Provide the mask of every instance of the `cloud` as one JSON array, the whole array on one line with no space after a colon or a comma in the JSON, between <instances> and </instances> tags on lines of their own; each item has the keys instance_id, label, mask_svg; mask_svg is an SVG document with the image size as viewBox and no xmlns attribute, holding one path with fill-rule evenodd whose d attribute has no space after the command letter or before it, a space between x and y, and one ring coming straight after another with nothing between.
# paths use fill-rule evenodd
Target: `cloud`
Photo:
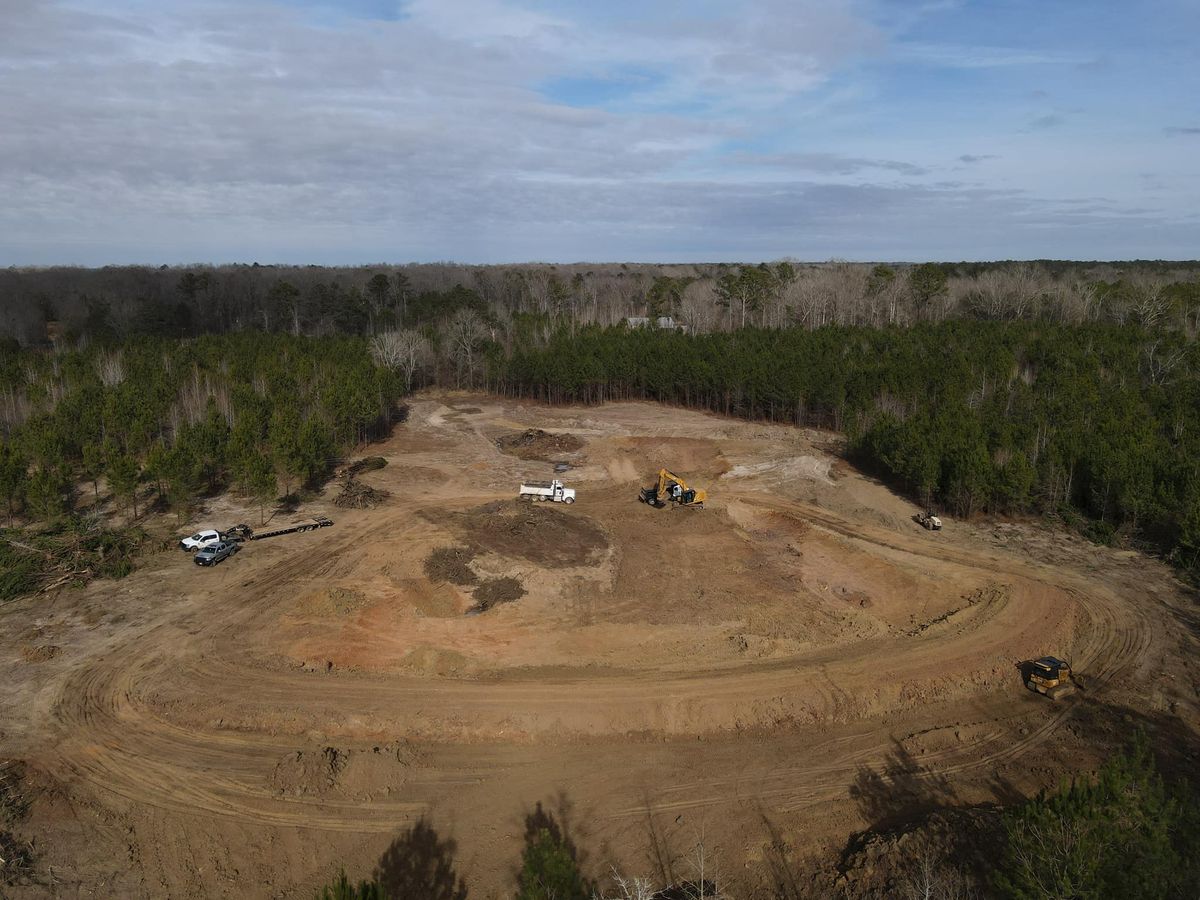
<instances>
[{"instance_id":1,"label":"cloud","mask_svg":"<svg viewBox=\"0 0 1200 900\"><path fill-rule=\"evenodd\" d=\"M971 109L941 109L930 119L917 107L878 108L881 87L861 61L909 62L911 71L933 65L1008 70L956 78L1001 77L1070 57L1026 49L980 48L952 41L889 52L890 37L872 0L752 0L736 5L697 0L681 18L672 6L613 0L613 5L502 0L292 0L0 0L0 263L232 260L351 261L461 258L465 260L829 256L967 255L970 242L1010 256L1024 222L1067 222L1065 210L1030 184L1031 160L1070 150L1070 129L1048 120L1034 137L988 136ZM947 166L945 146L993 146L1019 174L984 165L961 183L944 180L950 171L993 157L966 153ZM1092 235L1119 235L1121 204L1081 216ZM1168 235L1173 219L1163 212L1137 235ZM1003 122L1018 114L1008 107L983 110ZM1152 163L1165 174L1186 169L1170 159Z\"/></svg>"},{"instance_id":2,"label":"cloud","mask_svg":"<svg viewBox=\"0 0 1200 900\"><path fill-rule=\"evenodd\" d=\"M1045 130L1055 128L1063 124L1065 120L1062 115L1054 113L1037 116L1030 121L1026 131Z\"/></svg>"},{"instance_id":3,"label":"cloud","mask_svg":"<svg viewBox=\"0 0 1200 900\"><path fill-rule=\"evenodd\" d=\"M991 154L983 154L979 155L973 154L964 154L957 157L958 161L969 165L999 158L998 156Z\"/></svg>"},{"instance_id":4,"label":"cloud","mask_svg":"<svg viewBox=\"0 0 1200 900\"><path fill-rule=\"evenodd\" d=\"M665 24L640 35L624 34L619 23L600 28L504 0L412 0L387 19L367 1L337 19L326 4L189 0L157 6L79 1L80 6L26 1L6 8L0 35L0 118L17 126L0 130L0 192L7 198L0 215L5 234L41 227L48 236L66 221L136 234L192 233L194 223L273 223L288 231L311 219L326 228L391 226L400 242L441 222L449 233L505 223L483 201L501 188L530 208L542 187L673 177L682 162L746 130L719 117L677 113L677 101L744 109L792 96L820 82L840 61L875 39L875 31L843 5L756 0L734 15L696 16L673 37ZM555 102L537 87L551 79L638 65L662 76L646 79L655 100L621 114ZM576 205L574 214L586 218L594 212ZM438 255L457 252L451 242Z\"/></svg>"},{"instance_id":5,"label":"cloud","mask_svg":"<svg viewBox=\"0 0 1200 900\"><path fill-rule=\"evenodd\" d=\"M930 173L928 168L901 161L852 157L831 153L790 153L760 154L741 152L730 155L731 160L740 164L772 167L798 171L834 175L851 175L871 170L886 170L909 176L921 176Z\"/></svg>"},{"instance_id":6,"label":"cloud","mask_svg":"<svg viewBox=\"0 0 1200 900\"><path fill-rule=\"evenodd\" d=\"M1191 136L1200 135L1200 126L1168 126L1163 129L1165 134L1173 136Z\"/></svg>"},{"instance_id":7,"label":"cloud","mask_svg":"<svg viewBox=\"0 0 1200 900\"><path fill-rule=\"evenodd\" d=\"M1075 54L1062 52L1037 51L1021 48L979 45L940 43L903 42L895 45L892 52L896 59L905 62L944 68L973 69L1006 68L1027 68L1045 66L1079 66L1089 60Z\"/></svg>"}]
</instances>

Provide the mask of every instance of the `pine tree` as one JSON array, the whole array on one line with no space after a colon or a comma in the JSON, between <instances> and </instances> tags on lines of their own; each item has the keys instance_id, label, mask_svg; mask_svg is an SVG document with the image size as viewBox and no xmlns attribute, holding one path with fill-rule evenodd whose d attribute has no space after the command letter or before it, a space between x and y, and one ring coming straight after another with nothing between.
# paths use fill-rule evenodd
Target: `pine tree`
<instances>
[{"instance_id":1,"label":"pine tree","mask_svg":"<svg viewBox=\"0 0 1200 900\"><path fill-rule=\"evenodd\" d=\"M1161 898L1196 896L1200 871L1194 853L1200 833L1196 828L1196 801L1186 784L1168 787L1157 773L1145 734L1139 734L1130 750L1109 760L1094 778L1075 778L1052 794L1043 794L1009 812L1004 819L1007 843L1003 860L994 873L994 885L1001 895L1016 900L1041 900L1048 897L1095 898Z\"/></svg>"},{"instance_id":2,"label":"pine tree","mask_svg":"<svg viewBox=\"0 0 1200 900\"><path fill-rule=\"evenodd\" d=\"M563 840L548 829L541 828L527 840L522 859L522 866L518 878L518 900L590 900L591 888L582 875L572 852Z\"/></svg>"},{"instance_id":3,"label":"pine tree","mask_svg":"<svg viewBox=\"0 0 1200 900\"><path fill-rule=\"evenodd\" d=\"M383 888L377 882L363 880L354 885L350 881L343 870L334 882L322 888L316 895L316 900L388 900Z\"/></svg>"},{"instance_id":4,"label":"pine tree","mask_svg":"<svg viewBox=\"0 0 1200 900\"><path fill-rule=\"evenodd\" d=\"M106 471L109 483L115 493L130 502L134 518L138 516L137 507L137 490L140 482L141 470L136 460L130 455L126 453L116 453L109 458Z\"/></svg>"}]
</instances>

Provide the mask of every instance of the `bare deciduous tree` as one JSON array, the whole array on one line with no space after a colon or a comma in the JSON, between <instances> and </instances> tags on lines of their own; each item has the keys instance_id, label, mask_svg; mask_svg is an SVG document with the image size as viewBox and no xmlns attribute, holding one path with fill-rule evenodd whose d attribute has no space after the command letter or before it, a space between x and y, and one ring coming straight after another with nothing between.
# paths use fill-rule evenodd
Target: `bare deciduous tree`
<instances>
[{"instance_id":1,"label":"bare deciduous tree","mask_svg":"<svg viewBox=\"0 0 1200 900\"><path fill-rule=\"evenodd\" d=\"M488 331L482 319L473 309L461 308L445 324L443 333L445 338L447 350L456 367L456 381L459 387L463 386L463 376L465 371L467 384L474 382L477 354L480 346L488 336Z\"/></svg>"},{"instance_id":2,"label":"bare deciduous tree","mask_svg":"<svg viewBox=\"0 0 1200 900\"><path fill-rule=\"evenodd\" d=\"M717 300L712 280L703 280L688 284L680 297L679 308L680 319L686 324L691 333L706 333L715 329L718 323L718 308L715 304Z\"/></svg>"},{"instance_id":3,"label":"bare deciduous tree","mask_svg":"<svg viewBox=\"0 0 1200 900\"><path fill-rule=\"evenodd\" d=\"M103 352L98 355L95 362L98 377L106 387L116 387L125 380L126 374L122 353L119 349L109 352Z\"/></svg>"},{"instance_id":4,"label":"bare deciduous tree","mask_svg":"<svg viewBox=\"0 0 1200 900\"><path fill-rule=\"evenodd\" d=\"M1188 351L1186 346L1163 350L1162 345L1162 338L1154 341L1143 349L1143 358L1145 362L1146 370L1151 382L1157 385L1166 383L1172 373L1185 359Z\"/></svg>"},{"instance_id":5,"label":"bare deciduous tree","mask_svg":"<svg viewBox=\"0 0 1200 900\"><path fill-rule=\"evenodd\" d=\"M1135 280L1132 284L1130 303L1130 314L1134 321L1149 329L1161 324L1169 308L1169 301L1165 292L1166 285L1160 279L1144 277Z\"/></svg>"},{"instance_id":6,"label":"bare deciduous tree","mask_svg":"<svg viewBox=\"0 0 1200 900\"><path fill-rule=\"evenodd\" d=\"M968 879L959 871L940 860L927 843L916 855L909 870L900 883L901 894L907 900L972 900L976 895Z\"/></svg>"},{"instance_id":7,"label":"bare deciduous tree","mask_svg":"<svg viewBox=\"0 0 1200 900\"><path fill-rule=\"evenodd\" d=\"M420 369L428 364L432 356L432 352L429 343L420 332L410 329L395 331L388 331L378 334L372 338L370 346L372 356L377 364L401 372L405 377L406 390L411 391L415 375Z\"/></svg>"},{"instance_id":8,"label":"bare deciduous tree","mask_svg":"<svg viewBox=\"0 0 1200 900\"><path fill-rule=\"evenodd\" d=\"M687 861L692 871L690 879L669 884L658 884L654 879L638 876L626 876L613 867L611 877L612 885L607 891L596 891L595 900L652 900L663 895L669 891L671 896L685 897L689 900L729 900L729 895L721 889L719 869L709 857L704 841L700 840Z\"/></svg>"}]
</instances>

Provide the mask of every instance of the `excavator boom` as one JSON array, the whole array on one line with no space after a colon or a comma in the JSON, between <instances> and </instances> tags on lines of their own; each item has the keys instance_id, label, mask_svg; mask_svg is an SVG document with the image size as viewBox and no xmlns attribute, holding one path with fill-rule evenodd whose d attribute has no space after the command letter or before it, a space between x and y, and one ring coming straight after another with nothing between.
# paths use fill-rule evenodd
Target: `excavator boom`
<instances>
[{"instance_id":1,"label":"excavator boom","mask_svg":"<svg viewBox=\"0 0 1200 900\"><path fill-rule=\"evenodd\" d=\"M706 492L698 489L691 489L682 478L664 468L659 471L656 484L642 490L639 496L640 500L660 508L672 503L687 507L702 508L706 497Z\"/></svg>"}]
</instances>

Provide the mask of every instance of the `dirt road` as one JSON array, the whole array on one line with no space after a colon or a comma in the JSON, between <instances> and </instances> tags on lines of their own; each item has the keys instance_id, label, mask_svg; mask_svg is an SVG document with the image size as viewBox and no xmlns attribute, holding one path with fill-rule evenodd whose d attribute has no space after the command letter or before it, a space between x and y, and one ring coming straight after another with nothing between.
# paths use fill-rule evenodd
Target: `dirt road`
<instances>
[{"instance_id":1,"label":"dirt road","mask_svg":"<svg viewBox=\"0 0 1200 900\"><path fill-rule=\"evenodd\" d=\"M795 862L842 845L851 832L897 819L927 804L1005 801L1091 763L1134 712L1196 727L1195 625L1185 593L1160 564L1026 526L953 523L934 535L912 523L913 507L826 453L831 436L639 404L553 411L470 396L423 397L389 443L374 448L390 465L361 479L393 494L378 510L335 510L336 485L303 512L331 514L335 528L256 543L214 570L198 569L182 554L163 553L130 579L9 605L2 615L0 757L25 760L38 798L32 820L57 884L19 889L29 896L303 896L341 867L365 876L420 818L457 846L453 863L476 897L510 894L526 815L540 802L567 821L592 870L679 876L699 840L747 896L780 882L779 858ZM516 578L527 593L519 600L470 616L472 586L430 581L424 565L432 550L452 545L469 550L473 579ZM1015 663L1051 652L1072 659L1085 690L1057 705L1023 690ZM664 464L710 491L705 510L655 510L635 502L637 488ZM521 479L550 477L553 462L567 462L576 505L519 504L512 498ZM506 454L496 441L533 427L579 439L551 441L544 461ZM254 515L224 499L209 510L215 526Z\"/></svg>"}]
</instances>

